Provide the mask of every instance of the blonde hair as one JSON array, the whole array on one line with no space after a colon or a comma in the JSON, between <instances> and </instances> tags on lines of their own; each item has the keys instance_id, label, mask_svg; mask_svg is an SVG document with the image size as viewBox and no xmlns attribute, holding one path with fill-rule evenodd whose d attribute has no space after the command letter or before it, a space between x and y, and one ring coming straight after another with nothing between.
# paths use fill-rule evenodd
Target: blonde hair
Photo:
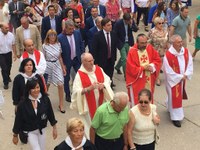
<instances>
[{"instance_id":1,"label":"blonde hair","mask_svg":"<svg viewBox=\"0 0 200 150\"><path fill-rule=\"evenodd\" d=\"M45 38L44 42L45 44L49 44L49 35L51 34L55 34L56 36L55 43L58 43L57 32L55 30L52 29L48 30L48 31Z\"/></svg>"},{"instance_id":2,"label":"blonde hair","mask_svg":"<svg viewBox=\"0 0 200 150\"><path fill-rule=\"evenodd\" d=\"M164 19L160 17L156 17L154 20L154 24L157 25L160 21L164 21Z\"/></svg>"},{"instance_id":3,"label":"blonde hair","mask_svg":"<svg viewBox=\"0 0 200 150\"><path fill-rule=\"evenodd\" d=\"M77 127L82 127L84 130L84 125L82 121L80 120L82 119L76 118L70 118L67 122L66 128L67 130L68 135L73 129L75 129Z\"/></svg>"}]
</instances>

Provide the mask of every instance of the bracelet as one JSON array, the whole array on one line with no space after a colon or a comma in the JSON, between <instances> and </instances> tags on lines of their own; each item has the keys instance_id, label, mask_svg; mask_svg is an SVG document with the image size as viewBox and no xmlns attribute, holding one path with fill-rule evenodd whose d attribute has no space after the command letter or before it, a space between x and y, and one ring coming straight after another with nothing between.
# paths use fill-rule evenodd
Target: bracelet
<instances>
[{"instance_id":1,"label":"bracelet","mask_svg":"<svg viewBox=\"0 0 200 150\"><path fill-rule=\"evenodd\" d=\"M136 150L136 147L132 148L129 149L131 150Z\"/></svg>"}]
</instances>

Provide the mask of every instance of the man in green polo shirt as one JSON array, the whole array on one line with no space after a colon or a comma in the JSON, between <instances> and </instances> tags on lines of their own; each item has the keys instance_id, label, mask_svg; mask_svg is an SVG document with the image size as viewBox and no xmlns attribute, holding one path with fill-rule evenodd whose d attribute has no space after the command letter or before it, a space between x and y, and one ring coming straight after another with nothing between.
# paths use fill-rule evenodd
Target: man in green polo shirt
<instances>
[{"instance_id":1,"label":"man in green polo shirt","mask_svg":"<svg viewBox=\"0 0 200 150\"><path fill-rule=\"evenodd\" d=\"M128 112L128 107L127 105L128 101L128 97L127 93L123 92L119 92L114 95L113 101L107 102L103 104L98 108L92 121L90 132L90 139L92 143L96 146L97 150L120 150L127 149L127 124L129 119Z\"/></svg>"}]
</instances>

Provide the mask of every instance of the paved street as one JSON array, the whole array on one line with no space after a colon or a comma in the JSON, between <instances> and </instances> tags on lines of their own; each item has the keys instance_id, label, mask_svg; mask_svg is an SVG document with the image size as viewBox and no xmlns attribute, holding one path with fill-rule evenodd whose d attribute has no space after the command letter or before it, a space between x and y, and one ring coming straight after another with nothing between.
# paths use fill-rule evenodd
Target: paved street
<instances>
[{"instance_id":1,"label":"paved street","mask_svg":"<svg viewBox=\"0 0 200 150\"><path fill-rule=\"evenodd\" d=\"M185 118L182 123L182 128L176 128L171 122L165 105L166 95L165 87L163 81L163 76L161 73L162 84L159 88L158 85L155 90L155 103L157 106L159 114L161 118L161 123L158 128L160 136L160 143L156 147L157 150L200 150L200 85L199 87L200 79L200 51L196 57L194 61L194 74L191 81L187 81L186 88L189 100L184 101L183 105L184 105ZM9 90L3 90L2 78L0 76L0 90L2 90L5 101L4 105L0 107L3 113L4 119L0 119L0 150L25 150L29 149L29 146L23 145L19 142L16 147L12 142L12 129L14 118L14 108L12 104L11 92L12 90L12 82L10 85ZM58 138L55 140L53 140L52 135L52 129L49 124L46 130L47 140L47 150L51 150L58 144L65 139L66 135L66 121L70 118L74 116L79 116L76 112L69 109L69 103L65 101L66 109L67 113L61 114L58 110L58 99L57 88L51 85L49 94L58 123L57 125L58 133ZM193 5L190 9L190 15L192 22L192 29L194 20L199 13L200 15L200 0L193 0ZM117 86L114 91L126 91L125 83L123 75L117 75L115 71L114 81ZM13 63L12 74L12 79L17 75L18 71L19 63L19 59ZM191 52L194 50L194 40L188 44L188 47Z\"/></svg>"}]
</instances>

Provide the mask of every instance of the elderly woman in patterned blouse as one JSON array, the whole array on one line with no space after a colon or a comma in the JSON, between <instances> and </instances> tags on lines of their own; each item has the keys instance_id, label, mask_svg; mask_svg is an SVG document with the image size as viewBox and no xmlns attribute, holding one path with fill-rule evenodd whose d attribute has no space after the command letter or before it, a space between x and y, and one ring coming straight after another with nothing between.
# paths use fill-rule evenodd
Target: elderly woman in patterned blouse
<instances>
[{"instance_id":1,"label":"elderly woman in patterned blouse","mask_svg":"<svg viewBox=\"0 0 200 150\"><path fill-rule=\"evenodd\" d=\"M149 41L159 53L159 54L161 58L161 60L164 56L166 49L167 51L168 45L168 34L167 29L163 27L164 23L164 19L160 18L161 17L156 17L154 20L155 27L150 30L149 33ZM161 82L158 76L156 84L158 86L160 86Z\"/></svg>"}]
</instances>

